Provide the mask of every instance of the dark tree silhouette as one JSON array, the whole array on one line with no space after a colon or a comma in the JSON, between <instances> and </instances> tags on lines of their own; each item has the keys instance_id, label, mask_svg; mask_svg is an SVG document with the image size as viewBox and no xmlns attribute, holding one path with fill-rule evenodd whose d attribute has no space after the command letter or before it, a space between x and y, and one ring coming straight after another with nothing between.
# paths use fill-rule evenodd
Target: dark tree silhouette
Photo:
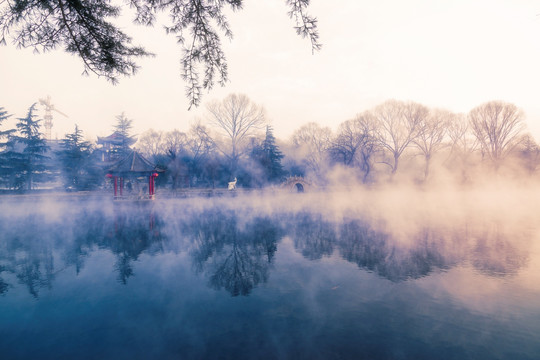
<instances>
[{"instance_id":1,"label":"dark tree silhouette","mask_svg":"<svg viewBox=\"0 0 540 360\"><path fill-rule=\"evenodd\" d=\"M41 122L34 114L36 104L33 104L29 109L26 117L18 119L16 135L11 135L7 145L9 149L6 154L8 167L13 179L12 186L19 188L25 186L27 190L31 190L33 186L33 182L36 175L41 174L47 169L45 162L48 156L44 155L48 148L45 140L40 132Z\"/></svg>"},{"instance_id":2,"label":"dark tree silhouette","mask_svg":"<svg viewBox=\"0 0 540 360\"><path fill-rule=\"evenodd\" d=\"M8 151L7 153L8 145L8 139L11 134L16 130L12 129L5 130L1 127L3 122L8 119L11 115L6 112L3 107L0 107L0 178L4 181L9 173L8 156Z\"/></svg>"},{"instance_id":3,"label":"dark tree silhouette","mask_svg":"<svg viewBox=\"0 0 540 360\"><path fill-rule=\"evenodd\" d=\"M246 296L260 283L268 281L269 271L281 232L277 224L269 219L265 218L255 218L246 225L245 229L240 229L235 215L229 215L217 210L206 212L189 224L189 230L193 235L194 248L191 252L195 269L199 272L206 273L209 279L209 285L216 289L225 289L233 296L241 295Z\"/></svg>"},{"instance_id":4,"label":"dark tree silhouette","mask_svg":"<svg viewBox=\"0 0 540 360\"><path fill-rule=\"evenodd\" d=\"M271 127L267 126L265 138L261 144L255 146L252 150L251 157L260 165L264 172L264 182L275 183L280 182L283 178L285 174L281 161L284 156L278 147Z\"/></svg>"},{"instance_id":5,"label":"dark tree silhouette","mask_svg":"<svg viewBox=\"0 0 540 360\"><path fill-rule=\"evenodd\" d=\"M65 187L72 187L76 189L83 189L88 181L89 175L87 169L90 166L91 146L89 142L83 140L82 132L76 125L73 133L67 134L61 143L63 150L58 153L59 158L61 159Z\"/></svg>"},{"instance_id":6,"label":"dark tree silhouette","mask_svg":"<svg viewBox=\"0 0 540 360\"><path fill-rule=\"evenodd\" d=\"M66 52L79 56L83 60L85 74L91 72L107 78L114 83L118 81L118 77L134 74L138 68L136 58L153 55L142 47L132 45L132 39L110 20L121 16L121 6L113 5L107 0L84 1L72 0L37 0L33 1L5 0L0 3L0 42L5 43L8 35L18 47L29 47L39 51L46 51L63 46ZM242 9L243 0L225 0L221 1L203 0L129 0L126 4L135 10L134 23L152 27L156 22L156 16L160 13L168 13L171 23L165 25L166 32L175 35L183 50L181 62L183 67L182 78L187 82L186 91L191 106L199 104L203 89L211 89L216 81L223 86L228 79L228 70L226 58L222 48L220 32L228 38L232 38L232 33L225 12L228 6L234 11ZM321 46L318 40L317 20L307 14L306 9L309 5L310 0L285 0L290 9L289 16L296 21L295 29L299 35L310 39L313 50L318 50ZM202 65L204 76L200 75L199 65Z\"/></svg>"},{"instance_id":7,"label":"dark tree silhouette","mask_svg":"<svg viewBox=\"0 0 540 360\"><path fill-rule=\"evenodd\" d=\"M2 107L0 107L0 127L4 121L8 119L11 115ZM0 140L5 139L12 133L16 130L13 129L5 130L0 129ZM0 152L2 152L5 148L7 144L7 141L3 141L5 142L0 142Z\"/></svg>"},{"instance_id":8,"label":"dark tree silhouette","mask_svg":"<svg viewBox=\"0 0 540 360\"><path fill-rule=\"evenodd\" d=\"M338 160L347 166L354 167L358 166L363 172L363 182L367 182L367 180L372 168L373 156L378 148L377 140L375 134L376 123L374 117L367 112L357 115L354 119L348 120L340 124L337 135L332 142L330 151L334 158Z\"/></svg>"}]
</instances>

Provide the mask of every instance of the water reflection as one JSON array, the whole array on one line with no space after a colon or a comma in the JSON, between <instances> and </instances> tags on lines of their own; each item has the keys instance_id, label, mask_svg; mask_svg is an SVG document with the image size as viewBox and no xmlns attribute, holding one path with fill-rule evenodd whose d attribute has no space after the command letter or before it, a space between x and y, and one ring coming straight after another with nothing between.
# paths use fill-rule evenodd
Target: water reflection
<instances>
[{"instance_id":1,"label":"water reflection","mask_svg":"<svg viewBox=\"0 0 540 360\"><path fill-rule=\"evenodd\" d=\"M422 228L416 233L412 233L411 238L404 241L395 241L388 233L373 230L370 226L359 220L351 220L341 225L339 243L342 255L346 260L356 263L359 267L376 273L382 277L395 282L424 277L435 271L447 269L454 265L457 261L455 254L444 246L444 235L427 228Z\"/></svg>"},{"instance_id":2,"label":"water reflection","mask_svg":"<svg viewBox=\"0 0 540 360\"><path fill-rule=\"evenodd\" d=\"M36 204L0 204L0 324L0 346L3 358L80 358L82 353L89 358L288 358L301 353L310 358L415 358L478 359L507 358L536 359L539 349L538 271L540 264L538 230L534 217L507 222L501 217L482 214L473 219L462 215L449 220L423 215L421 221L399 221L399 210L391 216L366 216L362 212L308 211L309 206L260 206L249 205L239 194L236 198L157 201L154 207L115 207L111 202Z\"/></svg>"},{"instance_id":3,"label":"water reflection","mask_svg":"<svg viewBox=\"0 0 540 360\"><path fill-rule=\"evenodd\" d=\"M128 278L134 275L134 271L132 263L144 252L151 254L161 253L163 250L163 244L164 238L160 230L161 222L156 217L153 208L148 208L142 207L135 209L118 209L114 212L113 221L104 222L105 226L103 236L98 237L97 245L102 248L110 249L116 257L116 261L114 267L118 274L118 281L123 284L127 283Z\"/></svg>"},{"instance_id":4,"label":"water reflection","mask_svg":"<svg viewBox=\"0 0 540 360\"><path fill-rule=\"evenodd\" d=\"M336 237L333 224L323 218L322 215L304 212L297 214L292 214L286 218L289 219L287 226L289 234L294 240L295 248L299 250L303 256L310 260L316 260L320 259L324 256L328 256L332 255Z\"/></svg>"},{"instance_id":5,"label":"water reflection","mask_svg":"<svg viewBox=\"0 0 540 360\"><path fill-rule=\"evenodd\" d=\"M476 234L472 234L473 245L471 248L471 262L475 269L484 274L490 276L500 277L517 274L519 270L527 264L529 257L527 248L523 247L523 239L528 239L532 236L524 229L514 229L512 234L507 234L504 230L500 228L500 224L489 224L492 226L483 226Z\"/></svg>"},{"instance_id":6,"label":"water reflection","mask_svg":"<svg viewBox=\"0 0 540 360\"><path fill-rule=\"evenodd\" d=\"M43 223L38 216L29 216L24 223L2 221L1 226L2 230L0 254L0 275L4 277L10 274L14 275L19 283L25 285L28 291L33 297L37 298L42 288L51 288L55 275L54 260L52 254L52 244L44 238L51 235L55 236L54 232L62 229L51 229L52 232L46 233L42 228ZM14 285L0 277L2 293L3 295Z\"/></svg>"},{"instance_id":7,"label":"water reflection","mask_svg":"<svg viewBox=\"0 0 540 360\"><path fill-rule=\"evenodd\" d=\"M362 219L346 219L337 224L327 221L320 215L305 213L290 216L287 231L293 239L295 247L306 259L315 260L331 256L336 249L343 259L357 264L360 268L377 274L382 277L395 282L421 278L435 271L447 270L459 264L469 263L480 272L489 276L506 276L516 274L518 270L527 264L528 252L523 246L531 235L521 231L518 235L514 230L510 233L502 230L498 223L485 222L478 224L459 223L450 228L439 229L434 227L423 226L409 233L406 238L395 238L388 232L378 229Z\"/></svg>"},{"instance_id":8,"label":"water reflection","mask_svg":"<svg viewBox=\"0 0 540 360\"><path fill-rule=\"evenodd\" d=\"M216 210L212 210L201 215L186 227L190 228L193 245L191 252L195 270L199 273L204 273L209 280L210 286L218 290L223 288L229 292L232 296L247 295L259 284L267 281L274 254L277 249L277 243L281 236L281 231L276 222L267 217L257 217L240 226L237 215Z\"/></svg>"},{"instance_id":9,"label":"water reflection","mask_svg":"<svg viewBox=\"0 0 540 360\"><path fill-rule=\"evenodd\" d=\"M0 218L0 226L3 230L0 235L0 294L6 294L14 285L5 280L6 275L14 274L19 284L25 285L32 296L38 299L41 289L51 289L57 273L73 266L77 275L84 269L85 260L95 249L108 250L115 254L116 261L112 268L118 273L118 281L124 284L134 273L132 262L137 260L141 253L146 252L153 254L163 251L161 245L164 239L160 231L160 222L156 220L153 208L115 209L107 211L82 207L63 213L53 222L44 213L37 213L15 218L9 216Z\"/></svg>"},{"instance_id":10,"label":"water reflection","mask_svg":"<svg viewBox=\"0 0 540 360\"><path fill-rule=\"evenodd\" d=\"M524 241L515 241L531 235L524 230L506 229L495 222L457 223L450 227L439 228L428 224L408 233L405 238L397 238L378 224L371 223L361 218L349 218L338 221L326 219L320 214L310 212L261 214L250 216L247 212L226 210L216 207L188 209L183 206L164 209L150 207L118 208L109 206L68 206L60 208L61 214L50 220L44 211L0 216L0 225L3 230L0 234L0 294L5 295L18 284L22 284L33 297L38 298L41 290L52 289L57 273L72 267L77 275L84 271L85 261L95 252L105 250L113 254L115 261L109 267L115 272L119 283L126 284L137 272L137 262L143 253L153 256L170 252L186 252L191 260L194 273L205 280L210 287L217 290L225 289L231 296L248 295L258 286L268 281L274 266L274 258L281 240L287 236L293 240L294 247L305 259L316 261L336 255L364 270L394 282L421 278L438 271L445 271L461 264L469 264L482 274L494 277L514 275L527 264L529 255Z\"/></svg>"}]
</instances>

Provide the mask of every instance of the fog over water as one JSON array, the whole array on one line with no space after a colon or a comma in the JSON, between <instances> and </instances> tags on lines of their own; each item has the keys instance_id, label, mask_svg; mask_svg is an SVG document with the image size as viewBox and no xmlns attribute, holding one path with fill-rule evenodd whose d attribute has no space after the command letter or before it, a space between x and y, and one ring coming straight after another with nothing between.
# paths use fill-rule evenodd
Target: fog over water
<instances>
[{"instance_id":1,"label":"fog over water","mask_svg":"<svg viewBox=\"0 0 540 360\"><path fill-rule=\"evenodd\" d=\"M211 198L159 199L147 206L120 205L106 199L26 197L7 198L0 205L0 351L9 358L72 358L84 352L88 358L217 358L353 358L534 359L540 352L540 268L539 193L534 185L491 184L473 188L436 190L407 186L337 189L302 194L274 191L229 194Z\"/></svg>"}]
</instances>

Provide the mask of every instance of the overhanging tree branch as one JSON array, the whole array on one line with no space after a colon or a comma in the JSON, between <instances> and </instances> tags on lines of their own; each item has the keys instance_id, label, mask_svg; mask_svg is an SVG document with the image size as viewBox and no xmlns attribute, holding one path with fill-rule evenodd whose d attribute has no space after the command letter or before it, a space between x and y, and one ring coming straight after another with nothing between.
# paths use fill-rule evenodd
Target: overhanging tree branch
<instances>
[{"instance_id":1,"label":"overhanging tree branch","mask_svg":"<svg viewBox=\"0 0 540 360\"><path fill-rule=\"evenodd\" d=\"M46 51L54 49L59 45L63 45L66 52L75 54L82 59L85 73L91 72L116 84L119 77L133 75L138 69L136 58L154 55L140 47L131 45L131 39L109 20L120 16L121 11L119 7L110 5L110 0L2 0L0 4L0 44L6 44L6 38L10 36L17 47L30 47L37 51ZM171 25L165 27L166 32L176 35L178 42L183 48L181 77L187 82L186 93L189 100L189 107L199 105L202 97L203 90L211 90L216 82L223 86L228 80L228 71L227 60L223 51L219 31L232 40L232 33L224 12L227 7L235 11L242 9L243 0L130 0L128 5L135 10L134 23L149 26L155 25L157 12L164 12L170 15ZM317 26L317 20L306 13L306 9L309 5L309 0L286 0L286 4L290 7L289 16L297 21L295 28L298 35L310 39L313 53L321 48ZM200 78L201 69L204 75Z\"/></svg>"}]
</instances>

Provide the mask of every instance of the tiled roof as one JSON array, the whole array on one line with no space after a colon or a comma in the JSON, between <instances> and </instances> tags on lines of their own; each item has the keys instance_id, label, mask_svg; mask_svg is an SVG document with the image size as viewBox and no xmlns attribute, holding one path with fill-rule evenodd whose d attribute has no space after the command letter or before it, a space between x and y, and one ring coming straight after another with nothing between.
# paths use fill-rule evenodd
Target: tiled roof
<instances>
[{"instance_id":1,"label":"tiled roof","mask_svg":"<svg viewBox=\"0 0 540 360\"><path fill-rule=\"evenodd\" d=\"M140 173L157 171L156 166L151 163L136 151L132 151L129 155L112 166L109 170L109 172L116 173L121 173L136 172Z\"/></svg>"},{"instance_id":2,"label":"tiled roof","mask_svg":"<svg viewBox=\"0 0 540 360\"><path fill-rule=\"evenodd\" d=\"M124 142L124 136L118 132L115 131L115 132L108 136L104 137L99 137L98 135L98 139L97 143L99 144L103 144L107 142L110 143L117 145L122 145ZM127 145L131 145L136 142L136 139L132 137L127 137L125 141Z\"/></svg>"}]
</instances>

